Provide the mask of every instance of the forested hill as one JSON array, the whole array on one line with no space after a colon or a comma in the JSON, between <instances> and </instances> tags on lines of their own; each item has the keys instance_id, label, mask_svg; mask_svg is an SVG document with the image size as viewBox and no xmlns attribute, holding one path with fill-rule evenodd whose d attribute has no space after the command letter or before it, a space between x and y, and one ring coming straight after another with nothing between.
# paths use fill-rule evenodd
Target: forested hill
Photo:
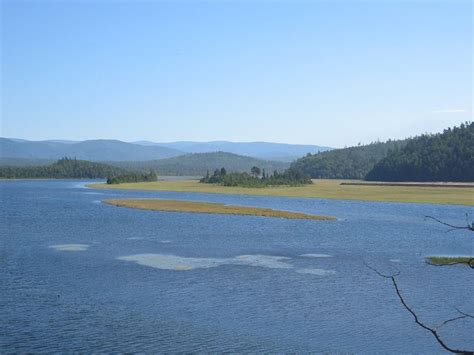
<instances>
[{"instance_id":1,"label":"forested hill","mask_svg":"<svg viewBox=\"0 0 474 355\"><path fill-rule=\"evenodd\" d=\"M137 171L147 171L152 170L158 172L159 175L172 175L205 176L208 170L212 173L215 169L226 168L228 172L242 172L249 171L254 165L269 172L273 172L274 170L283 171L289 167L290 163L263 160L224 152L215 152L213 153L199 153L191 154L165 159L142 162L109 162L113 165Z\"/></svg>"},{"instance_id":2,"label":"forested hill","mask_svg":"<svg viewBox=\"0 0 474 355\"><path fill-rule=\"evenodd\" d=\"M50 141L30 141L4 138L0 137L0 158L33 159L45 159L56 160L66 156L91 161L142 161L156 159L162 159L184 154L183 152L171 148L156 146L145 146L114 140L101 139L78 142Z\"/></svg>"},{"instance_id":3,"label":"forested hill","mask_svg":"<svg viewBox=\"0 0 474 355\"><path fill-rule=\"evenodd\" d=\"M439 134L431 135L423 135L410 140L405 147L395 150L377 164L367 175L366 180L395 181L474 181L474 122L463 124L459 127L450 128Z\"/></svg>"},{"instance_id":4,"label":"forested hill","mask_svg":"<svg viewBox=\"0 0 474 355\"><path fill-rule=\"evenodd\" d=\"M112 175L119 175L127 172L123 169L105 164L73 159L64 158L50 165L46 166L28 166L24 167L12 166L0 166L0 178L69 178L86 179L105 178Z\"/></svg>"},{"instance_id":5,"label":"forested hill","mask_svg":"<svg viewBox=\"0 0 474 355\"><path fill-rule=\"evenodd\" d=\"M407 140L398 140L396 141L390 140L386 142L380 142L340 149L323 152L316 154L309 154L304 157L299 159L292 164L292 168L299 169L313 178L340 179L363 179L370 170L381 160L386 157L391 150L399 149L407 144Z\"/></svg>"}]
</instances>

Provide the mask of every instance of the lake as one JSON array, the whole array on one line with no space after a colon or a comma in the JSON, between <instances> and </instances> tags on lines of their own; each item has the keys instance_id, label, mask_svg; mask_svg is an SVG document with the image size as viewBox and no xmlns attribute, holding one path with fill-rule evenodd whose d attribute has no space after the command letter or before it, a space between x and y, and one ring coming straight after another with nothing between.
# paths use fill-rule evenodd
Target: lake
<instances>
[{"instance_id":1,"label":"lake","mask_svg":"<svg viewBox=\"0 0 474 355\"><path fill-rule=\"evenodd\" d=\"M466 213L473 217L474 207L392 203L186 193L95 190L84 187L89 182L65 180L39 181L1 181L1 249L0 350L4 352L269 352L443 353L432 335L415 324L412 317L399 303L390 280L383 279L364 266L364 261L384 272L400 270L399 285L406 300L428 325L437 325L457 315L455 307L474 315L474 294L473 271L466 266L438 267L426 265L423 257L431 255L473 255L474 242L471 231L454 231L423 216L430 215L454 224L466 224ZM260 217L158 212L128 209L102 204L103 198L154 197L226 203L336 216L338 221L296 220ZM465 319L442 326L441 334L448 344L458 348L474 348L473 319Z\"/></svg>"}]
</instances>

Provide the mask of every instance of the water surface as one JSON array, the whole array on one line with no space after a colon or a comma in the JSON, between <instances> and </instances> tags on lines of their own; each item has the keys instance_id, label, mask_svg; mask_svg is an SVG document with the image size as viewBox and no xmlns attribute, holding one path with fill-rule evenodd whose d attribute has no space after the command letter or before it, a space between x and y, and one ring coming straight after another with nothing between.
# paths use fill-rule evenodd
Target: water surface
<instances>
[{"instance_id":1,"label":"water surface","mask_svg":"<svg viewBox=\"0 0 474 355\"><path fill-rule=\"evenodd\" d=\"M84 187L85 181L0 181L1 205L1 317L0 348L9 352L72 351L177 352L210 351L225 352L416 352L431 353L442 351L430 334L418 327L399 303L389 281L380 278L362 264L365 260L386 273L400 268L399 284L406 299L427 323L434 325L456 315L454 306L474 314L473 294L472 271L466 267L430 267L424 263L424 255L473 255L473 236L466 231L446 232L447 228L423 217L428 214L454 224L465 224L465 213L473 214L473 207L245 196L188 193L92 190ZM155 197L226 203L336 216L338 221L293 220L261 217L159 212L119 208L100 203L104 198ZM474 348L473 321L464 320L443 326L442 334L448 343L461 348Z\"/></svg>"}]
</instances>

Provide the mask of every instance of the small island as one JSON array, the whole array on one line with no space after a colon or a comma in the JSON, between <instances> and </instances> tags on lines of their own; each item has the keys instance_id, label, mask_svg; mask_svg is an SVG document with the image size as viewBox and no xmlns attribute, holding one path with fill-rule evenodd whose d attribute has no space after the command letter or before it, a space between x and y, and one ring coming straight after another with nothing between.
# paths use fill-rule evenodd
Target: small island
<instances>
[{"instance_id":1,"label":"small island","mask_svg":"<svg viewBox=\"0 0 474 355\"><path fill-rule=\"evenodd\" d=\"M335 220L336 218L332 216L325 216L313 215L297 212L284 211L267 208L262 208L220 204L222 203L215 203L188 201L153 199L110 199L102 201L104 203L119 207L124 207L149 210L171 212L185 212L194 213L217 214L221 214L272 217L292 219L321 220Z\"/></svg>"},{"instance_id":2,"label":"small island","mask_svg":"<svg viewBox=\"0 0 474 355\"><path fill-rule=\"evenodd\" d=\"M211 177L208 170L206 176L200 180L201 183L214 184L225 186L259 188L273 186L300 186L312 184L311 178L300 170L291 168L281 173L276 170L271 174L267 174L264 169L255 166L250 169L250 175L246 172L239 173L235 172L229 174L224 167L215 170Z\"/></svg>"},{"instance_id":3,"label":"small island","mask_svg":"<svg viewBox=\"0 0 474 355\"><path fill-rule=\"evenodd\" d=\"M474 269L474 256L430 256L426 258L426 262L431 265L438 266L446 266L460 264L464 264L469 266Z\"/></svg>"}]
</instances>

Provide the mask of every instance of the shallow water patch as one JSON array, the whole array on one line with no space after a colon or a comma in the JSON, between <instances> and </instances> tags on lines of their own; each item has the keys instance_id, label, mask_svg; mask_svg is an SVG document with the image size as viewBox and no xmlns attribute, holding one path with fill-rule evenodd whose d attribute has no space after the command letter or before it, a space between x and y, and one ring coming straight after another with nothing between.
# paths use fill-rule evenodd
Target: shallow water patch
<instances>
[{"instance_id":1,"label":"shallow water patch","mask_svg":"<svg viewBox=\"0 0 474 355\"><path fill-rule=\"evenodd\" d=\"M260 255L243 255L232 258L204 258L182 257L173 255L155 254L139 254L134 255L118 257L119 260L135 262L140 265L152 267L165 270L190 270L202 268L210 268L225 265L238 265L258 267L263 267L277 269L288 269L293 268L293 265L283 262L289 258L280 256Z\"/></svg>"},{"instance_id":2,"label":"shallow water patch","mask_svg":"<svg viewBox=\"0 0 474 355\"><path fill-rule=\"evenodd\" d=\"M297 273L306 274L308 274L320 276L332 275L336 273L336 271L332 270L321 269L315 268L302 268L304 269L300 269L296 270Z\"/></svg>"},{"instance_id":3,"label":"shallow water patch","mask_svg":"<svg viewBox=\"0 0 474 355\"><path fill-rule=\"evenodd\" d=\"M62 244L58 245L52 245L48 247L57 251L66 251L70 252L79 251L87 251L90 246L91 245L85 244Z\"/></svg>"},{"instance_id":4,"label":"shallow water patch","mask_svg":"<svg viewBox=\"0 0 474 355\"><path fill-rule=\"evenodd\" d=\"M260 255L242 255L231 258L206 258L184 257L172 255L158 254L137 254L135 255L123 256L116 258L119 260L133 262L143 266L151 267L163 270L188 271L189 270L211 268L226 265L230 265L260 267L274 269L292 269L301 274L309 274L321 276L331 275L337 273L331 270L312 268L305 268L299 269L288 263L291 258L282 256Z\"/></svg>"},{"instance_id":5,"label":"shallow water patch","mask_svg":"<svg viewBox=\"0 0 474 355\"><path fill-rule=\"evenodd\" d=\"M318 258L329 258L333 256L331 255L325 254L309 253L308 254L304 254L300 255L303 257Z\"/></svg>"}]
</instances>

